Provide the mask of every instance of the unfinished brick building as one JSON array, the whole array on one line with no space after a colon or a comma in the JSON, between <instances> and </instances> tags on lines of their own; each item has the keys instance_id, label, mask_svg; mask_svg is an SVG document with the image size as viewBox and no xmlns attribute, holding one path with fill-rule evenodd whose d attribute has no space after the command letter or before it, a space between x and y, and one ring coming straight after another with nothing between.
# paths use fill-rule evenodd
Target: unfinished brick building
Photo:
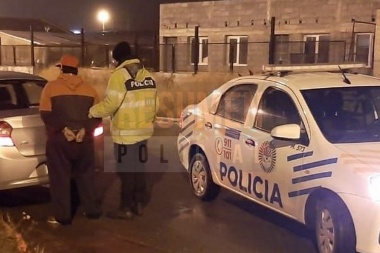
<instances>
[{"instance_id":1,"label":"unfinished brick building","mask_svg":"<svg viewBox=\"0 0 380 253\"><path fill-rule=\"evenodd\" d=\"M199 71L211 71L216 72L253 70L255 72L260 71L262 65L272 61L277 64L327 63L356 62L364 62L367 66L367 72L376 74L376 67L375 41L377 9L380 8L380 0L231 0L225 1L194 2L169 4L162 4L160 8L160 27L159 31L160 45L160 71L192 71L195 65L199 66ZM198 47L192 46L196 37L199 41ZM197 36L195 31L197 26L199 31Z\"/></svg>"}]
</instances>

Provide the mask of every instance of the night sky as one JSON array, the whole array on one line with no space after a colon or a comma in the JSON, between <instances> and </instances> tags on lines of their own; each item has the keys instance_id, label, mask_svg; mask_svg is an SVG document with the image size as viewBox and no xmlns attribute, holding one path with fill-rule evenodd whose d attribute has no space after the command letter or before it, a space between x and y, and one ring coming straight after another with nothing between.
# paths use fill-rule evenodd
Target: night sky
<instances>
[{"instance_id":1,"label":"night sky","mask_svg":"<svg viewBox=\"0 0 380 253\"><path fill-rule=\"evenodd\" d=\"M154 31L158 29L159 19L159 3L187 2L195 2L198 0L110 0L106 1L102 0L2 0L0 3L0 16L7 17L15 17L42 18L62 26L71 30L84 28L87 31L100 31L103 25L97 19L97 11L102 8L107 9L111 16L110 22L105 23L105 30L132 30L136 31L149 30Z\"/></svg>"}]
</instances>

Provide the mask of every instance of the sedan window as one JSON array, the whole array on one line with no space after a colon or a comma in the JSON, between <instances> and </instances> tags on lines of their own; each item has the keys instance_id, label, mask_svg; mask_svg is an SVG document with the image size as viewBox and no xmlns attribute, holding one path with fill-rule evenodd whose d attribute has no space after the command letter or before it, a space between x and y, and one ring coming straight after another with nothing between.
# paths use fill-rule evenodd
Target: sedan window
<instances>
[{"instance_id":1,"label":"sedan window","mask_svg":"<svg viewBox=\"0 0 380 253\"><path fill-rule=\"evenodd\" d=\"M258 112L255 123L255 127L265 131L269 132L275 127L280 125L289 124L297 124L301 126L301 119L297 109L293 101L289 95L282 91L274 88L270 87L264 93L262 97L258 108Z\"/></svg>"},{"instance_id":2,"label":"sedan window","mask_svg":"<svg viewBox=\"0 0 380 253\"><path fill-rule=\"evenodd\" d=\"M38 106L39 104L40 97L42 92L43 86L38 84L34 82L26 82L22 85L24 89L30 106Z\"/></svg>"},{"instance_id":3,"label":"sedan window","mask_svg":"<svg viewBox=\"0 0 380 253\"><path fill-rule=\"evenodd\" d=\"M17 99L16 94L14 88L11 84L0 84L0 110L4 110L17 108Z\"/></svg>"},{"instance_id":4,"label":"sedan window","mask_svg":"<svg viewBox=\"0 0 380 253\"><path fill-rule=\"evenodd\" d=\"M242 123L244 123L247 113L253 97L257 89L257 84L243 84L234 86L225 92L221 98L217 109L216 114L227 119L228 119Z\"/></svg>"},{"instance_id":5,"label":"sedan window","mask_svg":"<svg viewBox=\"0 0 380 253\"><path fill-rule=\"evenodd\" d=\"M4 82L0 84L0 110L8 110L15 109L28 108L32 106L38 106L40 98L45 82L34 81L30 80L9 80L11 81Z\"/></svg>"}]
</instances>

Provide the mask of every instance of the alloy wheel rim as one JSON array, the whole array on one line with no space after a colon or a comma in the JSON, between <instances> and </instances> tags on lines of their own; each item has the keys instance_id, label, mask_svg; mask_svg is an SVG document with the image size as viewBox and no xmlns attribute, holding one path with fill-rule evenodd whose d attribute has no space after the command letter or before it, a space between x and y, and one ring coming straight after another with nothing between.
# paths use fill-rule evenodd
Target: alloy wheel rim
<instances>
[{"instance_id":1,"label":"alloy wheel rim","mask_svg":"<svg viewBox=\"0 0 380 253\"><path fill-rule=\"evenodd\" d=\"M192 184L195 191L197 195L200 195L204 193L207 186L206 172L204 167L201 161L197 161L193 164L192 173Z\"/></svg>"},{"instance_id":2,"label":"alloy wheel rim","mask_svg":"<svg viewBox=\"0 0 380 253\"><path fill-rule=\"evenodd\" d=\"M334 226L332 217L329 211L325 209L320 212L319 217L317 232L318 247L321 253L332 253L334 249L335 236L334 231Z\"/></svg>"}]
</instances>

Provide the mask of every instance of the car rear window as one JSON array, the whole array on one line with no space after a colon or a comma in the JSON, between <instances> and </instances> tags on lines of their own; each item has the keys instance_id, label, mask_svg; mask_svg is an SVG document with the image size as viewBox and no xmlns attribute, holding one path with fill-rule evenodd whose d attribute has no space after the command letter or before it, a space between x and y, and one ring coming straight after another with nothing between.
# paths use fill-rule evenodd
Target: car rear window
<instances>
[{"instance_id":1,"label":"car rear window","mask_svg":"<svg viewBox=\"0 0 380 253\"><path fill-rule=\"evenodd\" d=\"M0 110L4 110L19 109L27 108L39 105L39 101L43 88L43 84L39 82L32 81L26 80L28 81L9 81L5 83L0 83Z\"/></svg>"},{"instance_id":2,"label":"car rear window","mask_svg":"<svg viewBox=\"0 0 380 253\"><path fill-rule=\"evenodd\" d=\"M5 110L10 109L17 108L17 100L16 93L14 89L13 85L9 84L0 84L0 110Z\"/></svg>"},{"instance_id":3,"label":"car rear window","mask_svg":"<svg viewBox=\"0 0 380 253\"><path fill-rule=\"evenodd\" d=\"M30 106L38 106L41 94L43 87L40 85L34 82L26 82L22 84L23 87L25 92Z\"/></svg>"}]
</instances>

